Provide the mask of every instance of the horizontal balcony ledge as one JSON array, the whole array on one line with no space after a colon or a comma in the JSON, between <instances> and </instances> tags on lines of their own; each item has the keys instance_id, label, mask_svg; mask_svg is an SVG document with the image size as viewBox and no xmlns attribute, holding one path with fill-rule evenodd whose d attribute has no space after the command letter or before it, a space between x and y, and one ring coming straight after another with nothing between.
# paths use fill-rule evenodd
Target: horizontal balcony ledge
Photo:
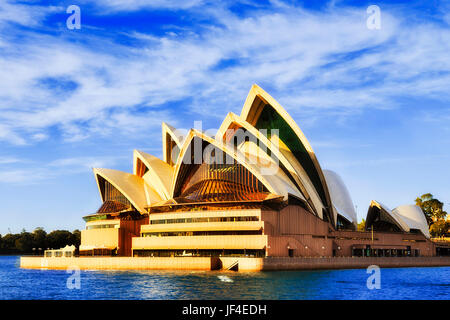
<instances>
[{"instance_id":1,"label":"horizontal balcony ledge","mask_svg":"<svg viewBox=\"0 0 450 320\"><path fill-rule=\"evenodd\" d=\"M264 249L267 245L267 235L222 235L218 236L214 235L215 236L182 236L160 237L134 237L132 240L132 250L153 249L162 249L166 250L185 249Z\"/></svg>"},{"instance_id":2,"label":"horizontal balcony ledge","mask_svg":"<svg viewBox=\"0 0 450 320\"><path fill-rule=\"evenodd\" d=\"M148 232L166 232L189 231L228 231L259 230L264 229L264 221L250 221L246 222L210 222L188 223L157 224L147 225L141 225L141 233Z\"/></svg>"}]
</instances>

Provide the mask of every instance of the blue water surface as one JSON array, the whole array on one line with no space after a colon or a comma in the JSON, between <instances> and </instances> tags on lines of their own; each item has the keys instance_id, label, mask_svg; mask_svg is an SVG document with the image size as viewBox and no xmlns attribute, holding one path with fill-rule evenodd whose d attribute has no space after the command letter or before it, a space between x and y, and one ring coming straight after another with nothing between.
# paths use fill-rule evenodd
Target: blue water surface
<instances>
[{"instance_id":1,"label":"blue water surface","mask_svg":"<svg viewBox=\"0 0 450 320\"><path fill-rule=\"evenodd\" d=\"M19 256L0 256L0 299L204 299L359 299L450 299L450 267L410 268L381 268L381 289L368 290L366 283L369 276L364 269L342 270L260 272L226 272L210 271L206 272L192 271L177 272L171 271L80 271L80 288L68 289L67 282L72 273L68 273L64 270L31 270L19 268Z\"/></svg>"}]
</instances>

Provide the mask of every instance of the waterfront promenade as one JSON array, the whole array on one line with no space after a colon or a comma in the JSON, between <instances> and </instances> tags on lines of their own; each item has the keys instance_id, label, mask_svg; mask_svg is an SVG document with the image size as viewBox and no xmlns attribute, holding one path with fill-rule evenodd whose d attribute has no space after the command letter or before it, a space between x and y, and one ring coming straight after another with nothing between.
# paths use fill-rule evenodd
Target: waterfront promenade
<instances>
[{"instance_id":1,"label":"waterfront promenade","mask_svg":"<svg viewBox=\"0 0 450 320\"><path fill-rule=\"evenodd\" d=\"M387 268L406 267L425 267L450 266L450 257L350 257L294 258L283 257L253 258L229 257L85 257L63 258L53 258L22 256L20 260L20 267L32 269L66 269L72 267L77 267L82 270L225 270L248 271L289 270L343 269L351 269L366 268L371 265Z\"/></svg>"}]
</instances>

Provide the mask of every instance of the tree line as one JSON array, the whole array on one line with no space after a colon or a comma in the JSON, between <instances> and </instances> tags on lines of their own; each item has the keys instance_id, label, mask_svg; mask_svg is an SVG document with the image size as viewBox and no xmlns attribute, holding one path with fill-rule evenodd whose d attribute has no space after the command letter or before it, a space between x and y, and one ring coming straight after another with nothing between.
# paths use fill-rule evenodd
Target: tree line
<instances>
[{"instance_id":1,"label":"tree line","mask_svg":"<svg viewBox=\"0 0 450 320\"><path fill-rule=\"evenodd\" d=\"M39 227L32 232L26 232L24 229L21 233L13 234L9 233L4 236L0 235L0 254L42 254L45 249L57 249L65 247L67 245L74 245L78 248L81 242L81 233L78 229L72 232L65 230L57 230L47 233L44 229Z\"/></svg>"}]
</instances>

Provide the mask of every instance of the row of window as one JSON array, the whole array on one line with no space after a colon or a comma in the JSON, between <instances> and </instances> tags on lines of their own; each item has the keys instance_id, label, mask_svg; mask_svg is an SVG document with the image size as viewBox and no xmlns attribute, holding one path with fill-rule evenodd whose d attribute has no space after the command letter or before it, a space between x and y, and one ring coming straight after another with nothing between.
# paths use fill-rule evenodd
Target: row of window
<instances>
[{"instance_id":1,"label":"row of window","mask_svg":"<svg viewBox=\"0 0 450 320\"><path fill-rule=\"evenodd\" d=\"M92 225L86 226L86 230L97 229L109 228L113 228L118 224L101 224L97 225Z\"/></svg>"},{"instance_id":2,"label":"row of window","mask_svg":"<svg viewBox=\"0 0 450 320\"><path fill-rule=\"evenodd\" d=\"M336 237L337 240L357 240L361 241L366 240L370 241L372 240L377 241L380 239L376 238L372 238L374 239L367 237Z\"/></svg>"},{"instance_id":3,"label":"row of window","mask_svg":"<svg viewBox=\"0 0 450 320\"><path fill-rule=\"evenodd\" d=\"M245 257L265 257L265 249L258 250L252 249L234 249L216 250L212 249L202 250L189 249L183 250L147 250L133 250L133 255L136 257L159 257L192 256L215 257L222 256Z\"/></svg>"},{"instance_id":4,"label":"row of window","mask_svg":"<svg viewBox=\"0 0 450 320\"><path fill-rule=\"evenodd\" d=\"M259 221L259 218L256 216L233 216L231 217L206 217L190 218L172 219L150 220L149 224L164 224L183 223L187 223L210 222L226 222L249 221Z\"/></svg>"},{"instance_id":5,"label":"row of window","mask_svg":"<svg viewBox=\"0 0 450 320\"><path fill-rule=\"evenodd\" d=\"M200 236L223 235L262 235L262 230L245 230L243 231L193 231L171 232L151 232L141 233L142 237L160 237L181 236Z\"/></svg>"},{"instance_id":6,"label":"row of window","mask_svg":"<svg viewBox=\"0 0 450 320\"><path fill-rule=\"evenodd\" d=\"M72 257L73 255L73 253L69 251L64 251L66 252L60 251L45 251L45 257L61 257L65 256L66 257Z\"/></svg>"},{"instance_id":7,"label":"row of window","mask_svg":"<svg viewBox=\"0 0 450 320\"><path fill-rule=\"evenodd\" d=\"M107 219L107 215L106 214L104 215L96 215L84 217L83 218L85 222L97 221L98 220L105 220Z\"/></svg>"},{"instance_id":8,"label":"row of window","mask_svg":"<svg viewBox=\"0 0 450 320\"><path fill-rule=\"evenodd\" d=\"M407 249L372 249L368 248L364 249L352 249L352 256L367 257L416 257L420 256L420 250L416 249L412 250L408 247Z\"/></svg>"}]
</instances>

